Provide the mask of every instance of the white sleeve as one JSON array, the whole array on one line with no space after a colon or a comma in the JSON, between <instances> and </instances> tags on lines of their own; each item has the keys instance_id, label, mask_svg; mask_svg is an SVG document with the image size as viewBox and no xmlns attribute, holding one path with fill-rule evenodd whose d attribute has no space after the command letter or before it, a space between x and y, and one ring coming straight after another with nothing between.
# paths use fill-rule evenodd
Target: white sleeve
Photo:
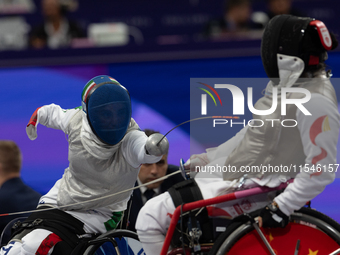
<instances>
[{"instance_id":1,"label":"white sleeve","mask_svg":"<svg viewBox=\"0 0 340 255\"><path fill-rule=\"evenodd\" d=\"M224 162L230 154L238 145L243 138L249 126L248 125L242 129L234 136L225 142L216 147L208 148L205 153L191 155L184 165L190 167L191 171L196 172L196 167L200 166L204 166L218 159L222 160L222 158L224 158Z\"/></svg>"},{"instance_id":2,"label":"white sleeve","mask_svg":"<svg viewBox=\"0 0 340 255\"><path fill-rule=\"evenodd\" d=\"M38 110L38 116L37 123L40 123L45 126L50 128L62 130L64 133L66 130L66 128L70 120L74 115L77 112L81 110L80 108L68 109L67 110L63 109L58 105L52 104L48 105L46 105L42 107Z\"/></svg>"},{"instance_id":3,"label":"white sleeve","mask_svg":"<svg viewBox=\"0 0 340 255\"><path fill-rule=\"evenodd\" d=\"M145 163L155 163L161 160L162 156L155 156L147 154L145 149L145 145L147 138L146 134L142 131L138 130L134 130L126 134L122 143L122 152L124 157L130 165L136 168Z\"/></svg>"},{"instance_id":4,"label":"white sleeve","mask_svg":"<svg viewBox=\"0 0 340 255\"><path fill-rule=\"evenodd\" d=\"M46 105L39 108L33 114L31 118L36 117L36 123L29 123L26 127L26 132L30 140L35 140L37 137L37 127L39 123L45 126L50 128L59 129L66 133L66 128L70 120L74 115L77 112L81 110L80 107L73 109L67 110L63 110L60 106L53 104L49 104L51 105Z\"/></svg>"},{"instance_id":5,"label":"white sleeve","mask_svg":"<svg viewBox=\"0 0 340 255\"><path fill-rule=\"evenodd\" d=\"M217 147L207 149L207 157L210 163L211 162L221 157L225 157L229 156L232 151L238 146L240 142L244 137L245 133L246 133L249 126L248 125L243 128L234 136L228 140Z\"/></svg>"},{"instance_id":6,"label":"white sleeve","mask_svg":"<svg viewBox=\"0 0 340 255\"><path fill-rule=\"evenodd\" d=\"M337 168L336 162L338 136L339 132L339 124L340 116L337 107L327 98L319 94L312 94L311 100L304 105L312 115L306 117L299 109L296 114L297 120L303 146L304 154L306 155L305 166L301 168L293 183L288 186L285 191L274 199L277 203L281 211L287 215L289 215L295 210L299 209L316 196L321 193L328 184L332 183L335 177L335 173Z\"/></svg>"}]
</instances>

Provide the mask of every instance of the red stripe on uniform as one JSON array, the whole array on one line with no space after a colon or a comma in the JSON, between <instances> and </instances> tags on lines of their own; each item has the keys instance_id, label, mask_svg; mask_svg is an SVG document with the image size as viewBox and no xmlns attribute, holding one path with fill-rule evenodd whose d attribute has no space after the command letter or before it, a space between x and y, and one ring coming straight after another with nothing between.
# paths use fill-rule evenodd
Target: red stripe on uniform
<instances>
[{"instance_id":1,"label":"red stripe on uniform","mask_svg":"<svg viewBox=\"0 0 340 255\"><path fill-rule=\"evenodd\" d=\"M51 233L43 240L38 249L36 253L34 254L39 255L47 255L51 248L55 246L58 242L62 241L60 237L57 235L53 233Z\"/></svg>"},{"instance_id":2,"label":"red stripe on uniform","mask_svg":"<svg viewBox=\"0 0 340 255\"><path fill-rule=\"evenodd\" d=\"M314 145L318 146L315 141L317 136L321 133L323 132L322 125L323 127L323 122L327 115L324 115L315 120L311 127L309 132L311 141ZM320 150L321 148L321 153L313 158L312 160L312 164L316 165L319 161L327 157L327 151L323 148L319 146ZM312 174L309 176L317 176L322 174L322 170Z\"/></svg>"},{"instance_id":3,"label":"red stripe on uniform","mask_svg":"<svg viewBox=\"0 0 340 255\"><path fill-rule=\"evenodd\" d=\"M315 145L316 145L315 140L317 136L321 133L322 133L322 126L324 119L328 116L326 115L324 116L322 116L315 120L313 124L311 126L309 133L311 142Z\"/></svg>"},{"instance_id":4,"label":"red stripe on uniform","mask_svg":"<svg viewBox=\"0 0 340 255\"><path fill-rule=\"evenodd\" d=\"M321 151L322 152L318 155L314 157L313 156L312 163L312 164L316 165L319 161L327 157L327 151L321 147L320 146Z\"/></svg>"},{"instance_id":5,"label":"red stripe on uniform","mask_svg":"<svg viewBox=\"0 0 340 255\"><path fill-rule=\"evenodd\" d=\"M27 123L27 127L32 124L32 125L36 126L37 118L38 117L37 114L38 110L42 107L40 107L36 109L32 115L30 119L28 125Z\"/></svg>"}]
</instances>

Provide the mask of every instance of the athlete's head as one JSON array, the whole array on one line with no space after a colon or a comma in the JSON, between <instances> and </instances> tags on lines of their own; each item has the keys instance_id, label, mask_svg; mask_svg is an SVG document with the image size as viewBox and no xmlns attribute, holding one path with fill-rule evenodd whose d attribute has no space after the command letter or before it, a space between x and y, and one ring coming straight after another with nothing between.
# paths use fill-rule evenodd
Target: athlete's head
<instances>
[{"instance_id":1,"label":"athlete's head","mask_svg":"<svg viewBox=\"0 0 340 255\"><path fill-rule=\"evenodd\" d=\"M269 21L266 27L262 38L261 53L262 61L267 75L277 84L279 75L278 66L278 54L296 57L300 59L304 62L304 71L315 70L322 65L327 58L327 51L337 48L338 43L334 35L328 31L327 27L321 21L310 18L305 18L288 15L277 15Z\"/></svg>"},{"instance_id":2,"label":"athlete's head","mask_svg":"<svg viewBox=\"0 0 340 255\"><path fill-rule=\"evenodd\" d=\"M105 75L97 76L90 80L85 86L82 92L82 107L87 116L87 119L94 134L103 142L110 145L114 145L121 141L124 136L125 135L129 125L131 117L131 103L129 94L125 87L123 87L117 80Z\"/></svg>"}]
</instances>

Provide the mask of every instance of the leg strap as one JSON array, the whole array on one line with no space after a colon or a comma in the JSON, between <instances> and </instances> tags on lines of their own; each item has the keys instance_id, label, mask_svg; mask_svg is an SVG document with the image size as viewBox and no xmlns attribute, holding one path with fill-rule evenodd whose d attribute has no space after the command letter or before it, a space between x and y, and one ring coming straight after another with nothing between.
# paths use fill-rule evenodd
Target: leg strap
<instances>
[{"instance_id":1,"label":"leg strap","mask_svg":"<svg viewBox=\"0 0 340 255\"><path fill-rule=\"evenodd\" d=\"M53 209L53 210L34 212L23 222L19 222L15 223L12 229L12 239L19 240L24 236L35 229L45 229L51 231L57 235L71 247L75 247L80 241L80 237L85 234L86 234L83 228L84 223L75 218L71 215L65 212L58 209ZM39 209L49 208L47 207L39 207Z\"/></svg>"}]
</instances>

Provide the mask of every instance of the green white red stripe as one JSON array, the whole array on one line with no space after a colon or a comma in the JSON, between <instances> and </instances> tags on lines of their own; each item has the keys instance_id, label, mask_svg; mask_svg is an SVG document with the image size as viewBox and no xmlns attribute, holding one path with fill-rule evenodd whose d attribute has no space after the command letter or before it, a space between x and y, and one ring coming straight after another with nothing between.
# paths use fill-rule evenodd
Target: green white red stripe
<instances>
[{"instance_id":1,"label":"green white red stripe","mask_svg":"<svg viewBox=\"0 0 340 255\"><path fill-rule=\"evenodd\" d=\"M86 104L86 101L89 91L97 84L92 80L90 81L86 84L84 90L83 88L82 97L82 102L83 100Z\"/></svg>"},{"instance_id":2,"label":"green white red stripe","mask_svg":"<svg viewBox=\"0 0 340 255\"><path fill-rule=\"evenodd\" d=\"M97 85L93 80L90 80L85 86L82 93L82 101L86 103L87 97L88 97L88 93L90 92L93 87ZM112 82L117 84L120 85L120 83L118 81L111 77L108 78L112 81Z\"/></svg>"},{"instance_id":3,"label":"green white red stripe","mask_svg":"<svg viewBox=\"0 0 340 255\"><path fill-rule=\"evenodd\" d=\"M110 80L118 84L120 84L118 81L111 77L109 77Z\"/></svg>"}]
</instances>

